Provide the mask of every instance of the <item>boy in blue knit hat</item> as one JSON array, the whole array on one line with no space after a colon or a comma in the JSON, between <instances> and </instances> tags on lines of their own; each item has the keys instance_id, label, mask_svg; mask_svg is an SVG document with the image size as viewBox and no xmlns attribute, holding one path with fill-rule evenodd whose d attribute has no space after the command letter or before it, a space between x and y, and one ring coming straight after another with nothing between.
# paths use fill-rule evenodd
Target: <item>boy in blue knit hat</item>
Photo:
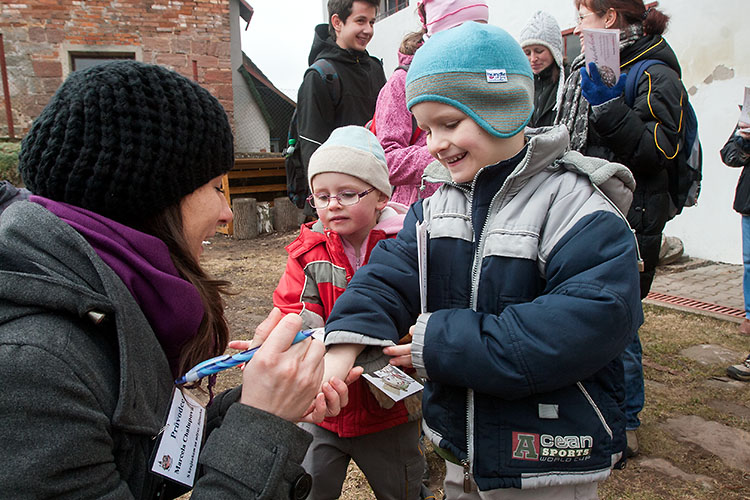
<instances>
[{"instance_id":1,"label":"boy in blue knit hat","mask_svg":"<svg viewBox=\"0 0 750 500\"><path fill-rule=\"evenodd\" d=\"M380 340L378 347L365 349L358 360L368 372L379 363L414 367L426 381L423 397L424 431L446 463L445 496L451 499L597 499L597 483L607 478L613 466L622 462L625 445L621 353L643 321L639 290L636 243L623 215L631 202L634 185L631 173L621 165L568 152L568 131L560 126L531 137L523 134L533 110L533 74L522 49L510 35L497 27L470 22L432 36L415 55L406 80L406 103L428 135L427 147L448 173L445 184L431 197L413 204L396 239L382 241L336 303L326 325L326 344L330 346L361 335ZM411 332L412 343L395 345ZM371 360L382 345L385 356Z\"/></svg>"}]
</instances>

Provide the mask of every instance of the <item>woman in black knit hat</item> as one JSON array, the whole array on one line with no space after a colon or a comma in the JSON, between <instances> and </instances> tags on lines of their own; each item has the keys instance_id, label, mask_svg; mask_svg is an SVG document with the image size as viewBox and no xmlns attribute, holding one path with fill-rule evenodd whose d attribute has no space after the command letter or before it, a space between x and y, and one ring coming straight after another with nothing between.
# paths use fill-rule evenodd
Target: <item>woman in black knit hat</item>
<instances>
[{"instance_id":1,"label":"woman in black knit hat","mask_svg":"<svg viewBox=\"0 0 750 500\"><path fill-rule=\"evenodd\" d=\"M177 496L194 484L193 498L305 498L310 479L299 465L311 438L293 422L321 420L347 402L347 386L337 379L321 388L323 345L311 339L289 346L301 324L300 317L273 315L259 327L257 338L267 340L243 372L243 386L217 396L204 412L184 400L173 381L198 362L224 352L229 335L221 298L229 283L212 279L199 266L203 240L213 235L217 226L233 218L221 188L221 178L233 165L233 139L226 114L217 100L201 87L171 70L132 61L117 61L70 74L24 138L18 167L33 197L4 211L0 228L0 378L6 382L0 394L0 498L165 498Z\"/></svg>"}]
</instances>

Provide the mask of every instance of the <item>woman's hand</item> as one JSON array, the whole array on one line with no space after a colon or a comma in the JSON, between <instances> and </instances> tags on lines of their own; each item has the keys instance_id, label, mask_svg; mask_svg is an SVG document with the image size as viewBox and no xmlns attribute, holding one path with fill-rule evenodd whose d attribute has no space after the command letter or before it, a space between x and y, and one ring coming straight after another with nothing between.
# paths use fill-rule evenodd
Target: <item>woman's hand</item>
<instances>
[{"instance_id":1,"label":"woman's hand","mask_svg":"<svg viewBox=\"0 0 750 500\"><path fill-rule=\"evenodd\" d=\"M285 315L276 307L274 307L267 317L257 326L253 337L250 341L240 340L230 341L227 346L232 349L243 350L247 350L261 345L271 332Z\"/></svg>"},{"instance_id":2,"label":"woman's hand","mask_svg":"<svg viewBox=\"0 0 750 500\"><path fill-rule=\"evenodd\" d=\"M331 390L320 393L324 368L323 357L325 349L321 342L310 339L292 345L292 341L302 325L302 319L296 314L283 315L275 308L269 316L256 330L256 336L253 340L252 345L262 342L261 346L251 361L247 363L243 375L243 387L239 402L268 412L290 421L297 422L310 412L311 401L314 401L312 413L316 418L321 412L321 406L330 404L333 410L338 406L340 411L341 388ZM231 347L237 348L238 343L231 343ZM344 399L347 393L344 385Z\"/></svg>"},{"instance_id":3,"label":"woman's hand","mask_svg":"<svg viewBox=\"0 0 750 500\"><path fill-rule=\"evenodd\" d=\"M588 71L584 68L580 68L581 80L581 88L583 97L588 101L590 105L595 106L605 103L622 95L625 89L626 81L626 74L621 74L618 80L614 86L610 87L603 81L598 68L595 63L591 62Z\"/></svg>"},{"instance_id":4,"label":"woman's hand","mask_svg":"<svg viewBox=\"0 0 750 500\"><path fill-rule=\"evenodd\" d=\"M750 124L742 122L738 122L738 129L737 133L745 140L750 140Z\"/></svg>"}]
</instances>

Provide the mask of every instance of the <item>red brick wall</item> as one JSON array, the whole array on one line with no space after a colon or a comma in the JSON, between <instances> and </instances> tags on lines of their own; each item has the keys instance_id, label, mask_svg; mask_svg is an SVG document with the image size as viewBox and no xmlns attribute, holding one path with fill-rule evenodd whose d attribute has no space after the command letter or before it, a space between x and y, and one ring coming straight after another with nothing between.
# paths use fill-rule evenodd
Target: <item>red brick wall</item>
<instances>
[{"instance_id":1,"label":"red brick wall","mask_svg":"<svg viewBox=\"0 0 750 500\"><path fill-rule=\"evenodd\" d=\"M16 135L21 136L27 132L32 121L41 111L62 81L66 54L64 47L70 44L87 46L91 48L121 46L128 52L140 47L143 62L163 65L193 79L193 61L197 62L198 82L219 99L232 120L232 91L231 80L229 0L206 0L175 2L167 0L121 0L117 2L92 0L15 0L0 3L0 31L3 35ZM0 114L0 136L7 136L8 130L4 109Z\"/></svg>"}]
</instances>

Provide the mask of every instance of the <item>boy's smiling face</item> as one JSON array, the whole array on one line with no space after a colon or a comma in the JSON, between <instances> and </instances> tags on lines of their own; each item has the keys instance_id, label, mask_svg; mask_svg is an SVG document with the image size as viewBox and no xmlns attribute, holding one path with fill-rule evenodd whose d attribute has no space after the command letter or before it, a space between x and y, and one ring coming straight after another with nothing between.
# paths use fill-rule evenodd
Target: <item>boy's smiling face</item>
<instances>
[{"instance_id":1,"label":"boy's smiling face","mask_svg":"<svg viewBox=\"0 0 750 500\"><path fill-rule=\"evenodd\" d=\"M332 15L331 22L336 32L336 44L344 49L351 50L365 51L374 33L374 27L377 11L374 5L361 1L353 1L351 13L345 21L341 20L337 14Z\"/></svg>"},{"instance_id":2,"label":"boy's smiling face","mask_svg":"<svg viewBox=\"0 0 750 500\"><path fill-rule=\"evenodd\" d=\"M411 108L420 128L426 131L428 151L450 171L452 180L458 183L471 181L479 170L485 166L494 164L505 159L504 154L506 139L493 136L488 133L466 114L454 107L447 104L431 101L427 101L416 104Z\"/></svg>"}]
</instances>

